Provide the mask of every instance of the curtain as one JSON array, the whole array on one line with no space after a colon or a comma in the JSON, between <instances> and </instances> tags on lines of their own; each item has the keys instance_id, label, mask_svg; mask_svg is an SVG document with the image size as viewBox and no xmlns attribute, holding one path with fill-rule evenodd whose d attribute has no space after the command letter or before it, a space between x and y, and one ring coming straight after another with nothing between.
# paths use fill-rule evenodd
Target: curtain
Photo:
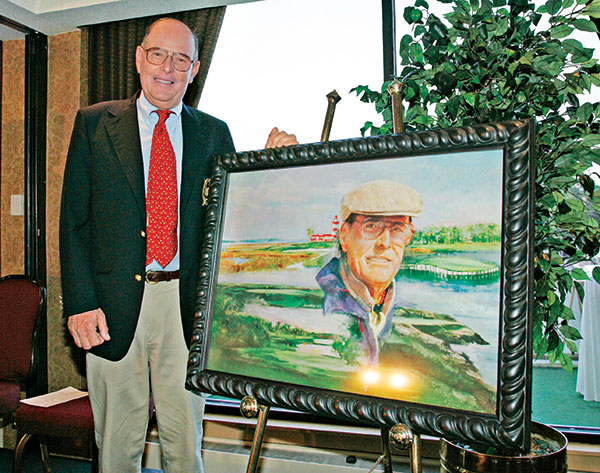
<instances>
[{"instance_id":1,"label":"curtain","mask_svg":"<svg viewBox=\"0 0 600 473\"><path fill-rule=\"evenodd\" d=\"M87 103L91 104L107 100L123 99L131 96L141 87L135 65L135 49L141 42L148 26L157 19L168 16L184 22L198 35L198 55L200 63L200 69L192 84L188 88L184 100L185 105L197 107L210 65L225 12L225 7L216 7L112 22L82 27L82 46L85 56L82 62L84 69L87 62L87 74L83 71L84 83L87 75L87 82L82 89L87 85Z\"/></svg>"}]
</instances>

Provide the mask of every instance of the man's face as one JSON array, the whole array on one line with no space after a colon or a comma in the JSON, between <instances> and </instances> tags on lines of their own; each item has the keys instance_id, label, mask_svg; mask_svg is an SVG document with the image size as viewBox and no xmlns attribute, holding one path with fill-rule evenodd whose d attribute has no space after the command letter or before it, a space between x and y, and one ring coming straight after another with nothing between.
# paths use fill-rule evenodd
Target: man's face
<instances>
[{"instance_id":1,"label":"man's face","mask_svg":"<svg viewBox=\"0 0 600 473\"><path fill-rule=\"evenodd\" d=\"M405 246L411 241L414 231L410 217L406 216L374 217L357 215L352 223L344 222L340 230L340 243L342 250L346 255L349 266L355 276L365 284L373 294L375 288L384 289L389 285L399 270L403 257Z\"/></svg>"},{"instance_id":2,"label":"man's face","mask_svg":"<svg viewBox=\"0 0 600 473\"><path fill-rule=\"evenodd\" d=\"M145 96L150 103L161 109L168 109L177 106L182 99L188 85L193 79L198 71L199 64L196 60L189 70L184 72L176 70L173 66L170 55L162 65L153 65L148 62L144 48L160 48L171 53L182 53L194 59L195 48L193 37L188 29L182 24L175 21L165 20L156 24L147 37L143 46L138 46L136 50L136 68L139 74L142 88Z\"/></svg>"}]
</instances>

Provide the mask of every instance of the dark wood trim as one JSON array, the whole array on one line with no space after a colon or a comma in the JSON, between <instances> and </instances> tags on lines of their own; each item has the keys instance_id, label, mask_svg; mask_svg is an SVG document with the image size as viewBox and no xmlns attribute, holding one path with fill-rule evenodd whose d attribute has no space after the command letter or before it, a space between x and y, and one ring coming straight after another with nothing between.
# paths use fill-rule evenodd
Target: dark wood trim
<instances>
[{"instance_id":1,"label":"dark wood trim","mask_svg":"<svg viewBox=\"0 0 600 473\"><path fill-rule=\"evenodd\" d=\"M0 24L1 24L18 31L25 34L35 33L37 32L33 29L16 21L2 15L0 15Z\"/></svg>"},{"instance_id":2,"label":"dark wood trim","mask_svg":"<svg viewBox=\"0 0 600 473\"><path fill-rule=\"evenodd\" d=\"M2 141L1 137L2 123L2 92L3 82L2 84L3 74L3 43L4 42L0 41L0 172L2 168ZM0 257L0 270L1 272L2 265L1 254ZM1 230L1 224L0 226L0 232Z\"/></svg>"},{"instance_id":3,"label":"dark wood trim","mask_svg":"<svg viewBox=\"0 0 600 473\"><path fill-rule=\"evenodd\" d=\"M396 73L396 60L397 58L395 44L395 0L381 0L382 12L382 24L383 56L383 69L384 81L393 80Z\"/></svg>"},{"instance_id":4,"label":"dark wood trim","mask_svg":"<svg viewBox=\"0 0 600 473\"><path fill-rule=\"evenodd\" d=\"M47 287L46 260L46 141L47 97L48 37L42 33L34 32L25 35L25 230L25 274L33 278L43 286ZM46 319L44 315L43 320L44 326L40 332L38 374L34 391L38 392L47 392L47 340Z\"/></svg>"},{"instance_id":5,"label":"dark wood trim","mask_svg":"<svg viewBox=\"0 0 600 473\"><path fill-rule=\"evenodd\" d=\"M25 215L26 219L25 230L25 273L38 281L45 286L46 282L45 208L46 186L46 129L48 41L46 35L39 33L31 33L26 35L25 42L25 188Z\"/></svg>"}]
</instances>

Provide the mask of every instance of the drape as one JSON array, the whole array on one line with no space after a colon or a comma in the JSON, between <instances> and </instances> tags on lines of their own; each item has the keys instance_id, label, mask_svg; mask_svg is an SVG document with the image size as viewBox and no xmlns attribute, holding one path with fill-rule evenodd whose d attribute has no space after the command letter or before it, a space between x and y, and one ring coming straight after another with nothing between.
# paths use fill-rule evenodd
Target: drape
<instances>
[{"instance_id":1,"label":"drape","mask_svg":"<svg viewBox=\"0 0 600 473\"><path fill-rule=\"evenodd\" d=\"M141 43L147 27L158 18L165 17L175 18L187 24L198 35L198 42L200 69L192 84L188 88L183 102L195 108L198 104L210 65L225 12L225 7L215 7L119 21L83 26L82 31L83 67L87 69L87 74L83 70L84 82L87 78L87 105L107 100L123 99L131 96L141 87L135 65L135 48Z\"/></svg>"}]
</instances>

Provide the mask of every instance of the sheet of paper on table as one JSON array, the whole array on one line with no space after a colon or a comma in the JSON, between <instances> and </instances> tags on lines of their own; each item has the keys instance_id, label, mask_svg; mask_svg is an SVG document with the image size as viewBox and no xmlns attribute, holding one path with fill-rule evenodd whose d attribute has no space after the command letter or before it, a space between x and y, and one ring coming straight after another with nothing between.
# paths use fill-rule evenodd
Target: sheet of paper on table
<instances>
[{"instance_id":1,"label":"sheet of paper on table","mask_svg":"<svg viewBox=\"0 0 600 473\"><path fill-rule=\"evenodd\" d=\"M50 393L26 399L20 401L23 403L38 407L50 407L62 403L84 397L88 395L87 391L82 391L69 386L69 387Z\"/></svg>"}]
</instances>

